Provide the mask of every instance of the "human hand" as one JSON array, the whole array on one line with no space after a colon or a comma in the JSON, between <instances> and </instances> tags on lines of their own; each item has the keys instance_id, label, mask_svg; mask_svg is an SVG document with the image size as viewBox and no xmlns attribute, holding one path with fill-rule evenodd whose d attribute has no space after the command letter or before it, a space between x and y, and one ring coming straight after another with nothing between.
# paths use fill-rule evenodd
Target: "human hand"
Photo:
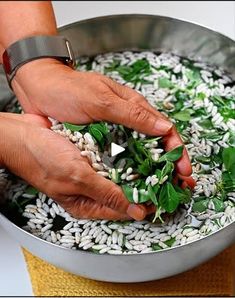
<instances>
[{"instance_id":1,"label":"human hand","mask_svg":"<svg viewBox=\"0 0 235 298\"><path fill-rule=\"evenodd\" d=\"M116 220L121 219L132 219L141 220L149 213L153 212L154 208L150 206L135 205L128 202L119 186L101 176L94 171L89 164L86 158L82 157L78 148L61 136L48 129L50 122L42 116L26 114L21 115L6 113L0 113L0 164L9 169L10 171L24 179L30 184L54 199L66 210L74 216L79 218L108 219Z\"/></svg>"},{"instance_id":2,"label":"human hand","mask_svg":"<svg viewBox=\"0 0 235 298\"><path fill-rule=\"evenodd\" d=\"M128 87L122 86L108 78L100 74L92 72L78 72L73 70L56 60L47 58L33 61L22 66L17 72L12 84L15 92L23 107L26 112L40 115L49 116L63 122L69 122L79 124L88 123L102 120L122 124L126 126L148 135L160 136L164 136L165 147L167 151L183 144L182 140L170 121L163 115L148 104L145 98L135 91ZM188 155L184 148L183 156L176 164L176 169L181 178L184 176L190 176L192 171Z\"/></svg>"}]
</instances>

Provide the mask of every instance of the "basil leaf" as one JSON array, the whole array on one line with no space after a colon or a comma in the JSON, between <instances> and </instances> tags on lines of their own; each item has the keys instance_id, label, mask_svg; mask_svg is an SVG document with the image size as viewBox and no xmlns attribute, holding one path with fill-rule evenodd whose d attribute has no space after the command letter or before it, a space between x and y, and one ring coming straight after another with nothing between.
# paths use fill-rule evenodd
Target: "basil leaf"
<instances>
[{"instance_id":1,"label":"basil leaf","mask_svg":"<svg viewBox=\"0 0 235 298\"><path fill-rule=\"evenodd\" d=\"M172 184L168 182L167 182L162 185L162 186L159 197L159 203L167 212L171 213L175 211L179 204L179 197Z\"/></svg>"},{"instance_id":2,"label":"basil leaf","mask_svg":"<svg viewBox=\"0 0 235 298\"><path fill-rule=\"evenodd\" d=\"M225 101L224 100L221 96L215 95L216 96L212 96L212 100L217 103L220 107L225 105Z\"/></svg>"},{"instance_id":3,"label":"basil leaf","mask_svg":"<svg viewBox=\"0 0 235 298\"><path fill-rule=\"evenodd\" d=\"M176 238L172 238L164 242L168 247L172 247L173 243L174 245L175 239Z\"/></svg>"},{"instance_id":4,"label":"basil leaf","mask_svg":"<svg viewBox=\"0 0 235 298\"><path fill-rule=\"evenodd\" d=\"M172 172L174 168L174 164L172 162L168 161L167 161L163 168L161 172L161 176L160 180L161 179L167 175L169 176Z\"/></svg>"},{"instance_id":5,"label":"basil leaf","mask_svg":"<svg viewBox=\"0 0 235 298\"><path fill-rule=\"evenodd\" d=\"M65 123L62 124L66 127L64 128L71 130L72 132L79 131L83 130L86 126L87 125L76 125L65 122Z\"/></svg>"},{"instance_id":6,"label":"basil leaf","mask_svg":"<svg viewBox=\"0 0 235 298\"><path fill-rule=\"evenodd\" d=\"M146 83L147 82L144 78L145 76L150 74L152 73L151 68L149 62L145 59L141 59L134 62L134 63L128 66L124 65L121 65L116 68L116 69L123 78L125 80L131 82L135 84L138 82Z\"/></svg>"},{"instance_id":7,"label":"basil leaf","mask_svg":"<svg viewBox=\"0 0 235 298\"><path fill-rule=\"evenodd\" d=\"M230 147L228 148L224 148L222 154L223 162L227 171L230 173L231 173L232 178L234 178L235 180L235 149L234 147Z\"/></svg>"},{"instance_id":8,"label":"basil leaf","mask_svg":"<svg viewBox=\"0 0 235 298\"><path fill-rule=\"evenodd\" d=\"M104 136L108 134L109 132L107 126L107 124L103 122L98 122L100 123L93 123L89 125L89 128L91 128L99 130Z\"/></svg>"},{"instance_id":9,"label":"basil leaf","mask_svg":"<svg viewBox=\"0 0 235 298\"><path fill-rule=\"evenodd\" d=\"M93 126L89 126L89 132L91 135L97 142L101 149L102 150L103 150L105 141L104 137L101 131L97 129L97 128Z\"/></svg>"},{"instance_id":10,"label":"basil leaf","mask_svg":"<svg viewBox=\"0 0 235 298\"><path fill-rule=\"evenodd\" d=\"M137 162L141 164L144 161L141 153L136 150L136 143L135 139L131 137L131 138L128 139L128 150L132 153L135 160Z\"/></svg>"},{"instance_id":11,"label":"basil leaf","mask_svg":"<svg viewBox=\"0 0 235 298\"><path fill-rule=\"evenodd\" d=\"M144 203L148 201L149 201L150 198L148 192L147 194L145 193L141 193L139 190L139 194L138 203L142 204L140 203Z\"/></svg>"},{"instance_id":12,"label":"basil leaf","mask_svg":"<svg viewBox=\"0 0 235 298\"><path fill-rule=\"evenodd\" d=\"M148 184L148 191L149 197L154 204L154 205L158 206L158 204L155 192L154 191L152 186L150 185L152 184Z\"/></svg>"},{"instance_id":13,"label":"basil leaf","mask_svg":"<svg viewBox=\"0 0 235 298\"><path fill-rule=\"evenodd\" d=\"M209 164L211 162L211 158L210 157L202 156L196 156L195 159L197 161L204 164Z\"/></svg>"},{"instance_id":14,"label":"basil leaf","mask_svg":"<svg viewBox=\"0 0 235 298\"><path fill-rule=\"evenodd\" d=\"M137 169L138 173L145 175L143 176L148 176L150 174L152 167L150 159L146 159L142 162L143 163L139 165Z\"/></svg>"},{"instance_id":15,"label":"basil leaf","mask_svg":"<svg viewBox=\"0 0 235 298\"><path fill-rule=\"evenodd\" d=\"M27 189L25 191L26 194L35 195L37 195L39 192L37 189L31 186L27 187Z\"/></svg>"},{"instance_id":16,"label":"basil leaf","mask_svg":"<svg viewBox=\"0 0 235 298\"><path fill-rule=\"evenodd\" d=\"M133 198L133 188L126 184L124 185L122 185L122 189L125 195L129 202L134 203Z\"/></svg>"},{"instance_id":17,"label":"basil leaf","mask_svg":"<svg viewBox=\"0 0 235 298\"><path fill-rule=\"evenodd\" d=\"M114 183L118 184L122 181L121 180L120 174L117 169L113 169L111 173L111 179Z\"/></svg>"},{"instance_id":18,"label":"basil leaf","mask_svg":"<svg viewBox=\"0 0 235 298\"><path fill-rule=\"evenodd\" d=\"M158 163L165 161L169 161L173 162L178 160L182 155L184 147L182 144L181 146L179 146L168 152L162 156L161 156L157 162Z\"/></svg>"},{"instance_id":19,"label":"basil leaf","mask_svg":"<svg viewBox=\"0 0 235 298\"><path fill-rule=\"evenodd\" d=\"M174 185L174 187L178 194L180 200L180 204L181 203L185 204L190 202L192 194L191 195L191 190L188 188L183 189L178 186L179 185Z\"/></svg>"},{"instance_id":20,"label":"basil leaf","mask_svg":"<svg viewBox=\"0 0 235 298\"><path fill-rule=\"evenodd\" d=\"M157 169L155 170L155 174L160 181L161 178L161 170Z\"/></svg>"},{"instance_id":21,"label":"basil leaf","mask_svg":"<svg viewBox=\"0 0 235 298\"><path fill-rule=\"evenodd\" d=\"M151 246L154 251L162 250L162 247L157 244L158 243L153 243Z\"/></svg>"},{"instance_id":22,"label":"basil leaf","mask_svg":"<svg viewBox=\"0 0 235 298\"><path fill-rule=\"evenodd\" d=\"M198 126L199 124L202 128L206 129L210 129L209 130L214 128L214 126L211 120L209 119L202 119L204 120L200 120L198 123Z\"/></svg>"},{"instance_id":23,"label":"basil leaf","mask_svg":"<svg viewBox=\"0 0 235 298\"><path fill-rule=\"evenodd\" d=\"M232 174L226 171L227 172L223 172L222 175L223 187L226 192L234 191L235 187L235 179L232 175Z\"/></svg>"},{"instance_id":24,"label":"basil leaf","mask_svg":"<svg viewBox=\"0 0 235 298\"><path fill-rule=\"evenodd\" d=\"M235 147L235 133L231 132L229 140L229 145L233 147Z\"/></svg>"},{"instance_id":25,"label":"basil leaf","mask_svg":"<svg viewBox=\"0 0 235 298\"><path fill-rule=\"evenodd\" d=\"M190 120L191 119L191 115L189 111L190 110L183 110L177 113L173 114L173 118L180 121L186 121L186 122Z\"/></svg>"},{"instance_id":26,"label":"basil leaf","mask_svg":"<svg viewBox=\"0 0 235 298\"><path fill-rule=\"evenodd\" d=\"M215 211L218 212L223 212L225 208L224 202L218 198L216 197L212 199L213 202L215 207Z\"/></svg>"},{"instance_id":27,"label":"basil leaf","mask_svg":"<svg viewBox=\"0 0 235 298\"><path fill-rule=\"evenodd\" d=\"M200 213L206 211L208 207L209 199L206 199L196 202L195 201L192 207L193 212L198 212Z\"/></svg>"},{"instance_id":28,"label":"basil leaf","mask_svg":"<svg viewBox=\"0 0 235 298\"><path fill-rule=\"evenodd\" d=\"M158 80L158 84L159 88L173 88L174 86L174 85L169 79L164 77L160 77Z\"/></svg>"}]
</instances>

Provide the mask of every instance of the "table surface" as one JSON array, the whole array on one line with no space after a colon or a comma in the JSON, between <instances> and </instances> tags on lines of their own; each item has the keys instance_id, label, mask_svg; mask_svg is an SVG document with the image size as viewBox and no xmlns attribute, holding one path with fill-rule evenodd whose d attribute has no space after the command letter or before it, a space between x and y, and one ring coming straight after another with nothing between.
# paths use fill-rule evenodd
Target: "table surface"
<instances>
[{"instance_id":1,"label":"table surface","mask_svg":"<svg viewBox=\"0 0 235 298\"><path fill-rule=\"evenodd\" d=\"M101 15L125 13L137 13L158 14L191 20L212 28L234 39L235 39L235 1L205 1L201 2L197 1L179 1L175 2L171 1L158 1L154 2L148 1L137 2L131 1L122 2L114 1L79 1L75 2L69 1L61 1L59 2L53 2L55 12L58 26L63 25L78 20ZM29 296L33 295L30 280L19 244L8 236L0 226L0 296Z\"/></svg>"}]
</instances>

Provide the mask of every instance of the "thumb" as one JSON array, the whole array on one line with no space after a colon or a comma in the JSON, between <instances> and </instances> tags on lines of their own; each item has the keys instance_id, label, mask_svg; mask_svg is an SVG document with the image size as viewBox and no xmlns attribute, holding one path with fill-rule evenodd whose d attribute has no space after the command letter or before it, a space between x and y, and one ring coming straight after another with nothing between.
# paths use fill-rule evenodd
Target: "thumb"
<instances>
[{"instance_id":1,"label":"thumb","mask_svg":"<svg viewBox=\"0 0 235 298\"><path fill-rule=\"evenodd\" d=\"M83 188L81 194L92 199L98 203L103 205L116 211L123 214L123 213L128 215L136 220L140 220L144 219L147 213L145 208L139 205L131 204L126 198L120 187L107 179L98 174L92 172L89 176L89 186Z\"/></svg>"}]
</instances>

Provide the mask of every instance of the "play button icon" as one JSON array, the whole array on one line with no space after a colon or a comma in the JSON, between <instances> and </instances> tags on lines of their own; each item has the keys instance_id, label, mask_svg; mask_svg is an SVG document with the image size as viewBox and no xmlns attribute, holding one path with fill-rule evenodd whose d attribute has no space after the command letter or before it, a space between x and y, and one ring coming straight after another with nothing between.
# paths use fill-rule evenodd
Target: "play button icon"
<instances>
[{"instance_id":1,"label":"play button icon","mask_svg":"<svg viewBox=\"0 0 235 298\"><path fill-rule=\"evenodd\" d=\"M117 144L112 142L108 147L103 153L101 157L103 163L107 166L111 168L113 168L113 165L116 159L117 155L125 151L125 150L128 146L127 142L123 143L120 145Z\"/></svg>"},{"instance_id":2,"label":"play button icon","mask_svg":"<svg viewBox=\"0 0 235 298\"><path fill-rule=\"evenodd\" d=\"M118 144L112 142L111 145L111 155L112 157L117 155L123 152L124 150L125 152L125 148L121 147L123 146L117 145Z\"/></svg>"}]
</instances>

